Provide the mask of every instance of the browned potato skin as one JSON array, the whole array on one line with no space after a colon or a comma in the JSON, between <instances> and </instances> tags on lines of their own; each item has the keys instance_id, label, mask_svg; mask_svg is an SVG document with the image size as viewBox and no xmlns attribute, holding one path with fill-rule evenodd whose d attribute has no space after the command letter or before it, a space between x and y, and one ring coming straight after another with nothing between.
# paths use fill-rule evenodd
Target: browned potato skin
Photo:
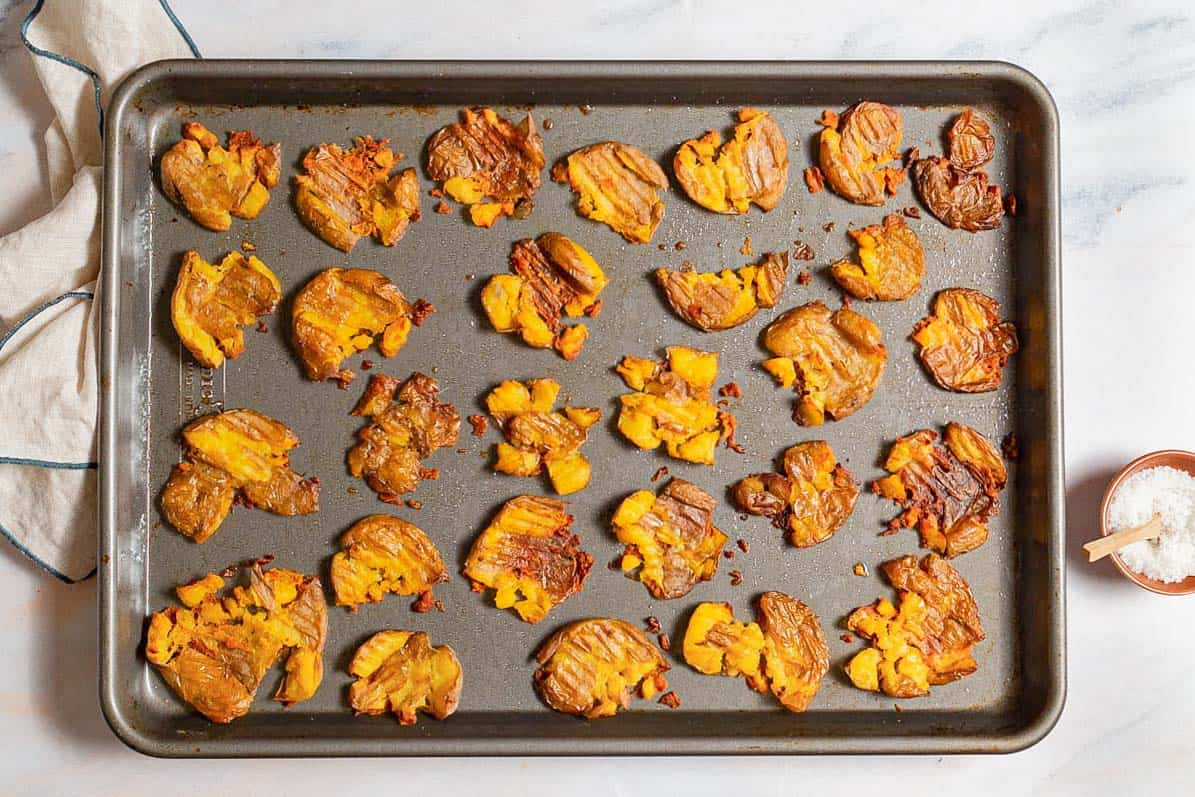
<instances>
[{"instance_id":1,"label":"browned potato skin","mask_svg":"<svg viewBox=\"0 0 1195 797\"><path fill-rule=\"evenodd\" d=\"M201 124L190 122L183 127L183 138L163 154L160 163L160 175L163 191L172 202L184 208L195 221L209 230L222 231L229 229L232 216L249 219L255 218L268 201L268 190L273 188L279 179L281 147L276 143L265 147L250 131L236 131L229 134L227 151L220 147L216 136ZM211 159L210 154L213 150L227 157Z\"/></svg>"},{"instance_id":2,"label":"browned potato skin","mask_svg":"<svg viewBox=\"0 0 1195 797\"><path fill-rule=\"evenodd\" d=\"M524 214L530 212L530 201L541 185L541 170L545 164L542 139L530 113L517 125L497 115L489 107L463 110L462 120L440 129L428 140L427 172L434 181L445 181L454 177L469 178L480 186L484 195L501 203L526 202Z\"/></svg>"},{"instance_id":3,"label":"browned potato skin","mask_svg":"<svg viewBox=\"0 0 1195 797\"><path fill-rule=\"evenodd\" d=\"M363 477L384 503L401 504L400 496L415 490L422 479L428 476L420 461L439 448L456 444L459 435L460 419L455 407L439 401L439 386L434 379L416 371L404 382L383 374L373 376L352 414L369 418L370 422L357 433L358 441L347 453L348 469L353 476Z\"/></svg>"},{"instance_id":4,"label":"browned potato skin","mask_svg":"<svg viewBox=\"0 0 1195 797\"><path fill-rule=\"evenodd\" d=\"M629 707L631 691L637 687L646 695L662 690L663 673L670 668L663 655L638 628L618 619L598 618L574 622L556 631L537 651L536 658L540 665L534 676L534 682L544 700L553 710L591 719L613 715L617 710ZM624 676L622 687L611 694L598 693L598 662L618 667Z\"/></svg>"},{"instance_id":5,"label":"browned potato skin","mask_svg":"<svg viewBox=\"0 0 1195 797\"><path fill-rule=\"evenodd\" d=\"M380 602L385 594L409 595L429 592L435 584L448 581L447 571L435 545L423 530L411 523L390 515L371 515L357 522L342 535L340 542L342 549L334 555L330 569L331 582L338 606L347 606L355 612L358 605L367 602Z\"/></svg>"},{"instance_id":6,"label":"browned potato skin","mask_svg":"<svg viewBox=\"0 0 1195 797\"><path fill-rule=\"evenodd\" d=\"M912 167L914 184L922 201L934 216L948 227L973 232L995 229L1000 226L1004 213L1003 201L1000 187L988 185L988 175L983 171L968 172L957 168L946 159L932 156L916 161Z\"/></svg>"},{"instance_id":7,"label":"browned potato skin","mask_svg":"<svg viewBox=\"0 0 1195 797\"><path fill-rule=\"evenodd\" d=\"M689 271L672 271L662 268L657 270L656 277L672 309L686 322L703 331L720 331L736 327L753 318L761 307L770 308L777 304L784 290L789 263L788 252L782 253L767 253L757 265L746 266L736 272L724 271L718 274L699 274Z\"/></svg>"},{"instance_id":8,"label":"browned potato skin","mask_svg":"<svg viewBox=\"0 0 1195 797\"><path fill-rule=\"evenodd\" d=\"M684 141L672 162L678 182L693 201L709 210L729 214L745 213L752 202L766 212L774 208L786 192L788 173L788 143L781 128L768 113L752 108L743 108L737 114L738 121L732 139L723 143L718 132L710 131L700 138ZM742 185L731 185L731 175L742 176Z\"/></svg>"},{"instance_id":9,"label":"browned potato skin","mask_svg":"<svg viewBox=\"0 0 1195 797\"><path fill-rule=\"evenodd\" d=\"M877 206L884 204L886 196L886 164L898 157L902 136L902 122L899 112L889 106L875 102L860 102L850 108L839 117L837 128L825 128L821 134L819 152L820 168L826 182L835 193L857 204Z\"/></svg>"},{"instance_id":10,"label":"browned potato skin","mask_svg":"<svg viewBox=\"0 0 1195 797\"><path fill-rule=\"evenodd\" d=\"M889 214L882 219L882 224L848 230L860 249L860 264L845 260L834 264L831 268L832 275L837 283L854 297L865 300L898 301L908 298L918 290L925 271L924 252L917 235L898 214ZM866 268L874 262L874 270Z\"/></svg>"},{"instance_id":11,"label":"browned potato skin","mask_svg":"<svg viewBox=\"0 0 1195 797\"><path fill-rule=\"evenodd\" d=\"M349 690L350 705L357 715L379 715L391 710L402 725L415 725L417 712L421 711L441 721L455 712L459 704L463 681L462 667L453 649L449 645L432 646L426 632L387 631L378 632L359 647L349 667L349 673L358 677ZM375 663L378 648L391 649L393 635L407 636L402 645Z\"/></svg>"},{"instance_id":12,"label":"browned potato skin","mask_svg":"<svg viewBox=\"0 0 1195 797\"><path fill-rule=\"evenodd\" d=\"M667 177L657 163L636 147L619 142L604 142L588 146L569 155L566 160L553 168L552 177L559 182L567 181L578 196L577 210L581 215L606 224L632 244L649 242L664 216L664 204L657 191L668 187ZM600 195L613 204L611 211L599 207L594 199Z\"/></svg>"},{"instance_id":13,"label":"browned potato skin","mask_svg":"<svg viewBox=\"0 0 1195 797\"><path fill-rule=\"evenodd\" d=\"M947 132L949 159L954 166L965 171L972 171L985 165L994 157L995 147L995 140L990 131L990 127L986 121L974 113L973 109L968 108L956 118Z\"/></svg>"},{"instance_id":14,"label":"browned potato skin","mask_svg":"<svg viewBox=\"0 0 1195 797\"><path fill-rule=\"evenodd\" d=\"M760 692L771 692L787 710L794 712L803 712L816 695L829 666L828 650L818 617L807 605L783 593L770 591L760 596L756 604L759 625L764 635L763 665L756 675L747 677L749 687Z\"/></svg>"},{"instance_id":15,"label":"browned potato skin","mask_svg":"<svg viewBox=\"0 0 1195 797\"><path fill-rule=\"evenodd\" d=\"M203 416L190 423L182 432L185 449L184 460L176 465L161 494L161 506L164 518L181 533L201 544L217 531L238 495L246 505L286 516L315 513L318 509L319 481L296 473L289 467L289 451L299 444L298 438L282 423L251 410L241 409ZM268 453L250 451L242 441L268 442ZM269 473L263 480L245 476L245 468L252 468L254 474Z\"/></svg>"},{"instance_id":16,"label":"browned potato skin","mask_svg":"<svg viewBox=\"0 0 1195 797\"><path fill-rule=\"evenodd\" d=\"M947 289L936 294L932 315L920 320L914 328L912 339L920 345L918 356L937 384L948 390L966 393L988 392L998 389L1007 360L1019 350L1019 344L1015 326L1011 322L999 320L1000 306L995 299L972 289Z\"/></svg>"},{"instance_id":17,"label":"browned potato skin","mask_svg":"<svg viewBox=\"0 0 1195 797\"><path fill-rule=\"evenodd\" d=\"M238 252L229 253L218 265L206 263L196 250L188 250L183 257L171 301L171 321L182 342L200 364L209 368L219 367L225 360L238 358L244 352L244 336L241 326L252 322L256 317L272 314L282 295L277 279L261 261L251 255L247 258Z\"/></svg>"}]
</instances>

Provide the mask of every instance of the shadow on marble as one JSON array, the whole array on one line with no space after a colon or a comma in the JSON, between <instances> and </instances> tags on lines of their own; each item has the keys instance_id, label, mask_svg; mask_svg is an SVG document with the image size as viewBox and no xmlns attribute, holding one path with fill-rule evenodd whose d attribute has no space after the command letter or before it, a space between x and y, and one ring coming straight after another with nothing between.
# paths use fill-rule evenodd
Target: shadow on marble
<instances>
[{"instance_id":1,"label":"shadow on marble","mask_svg":"<svg viewBox=\"0 0 1195 797\"><path fill-rule=\"evenodd\" d=\"M1087 555L1081 546L1099 535L1099 516L1100 506L1105 488L1119 470L1119 464L1099 467L1070 482L1066 491L1066 547L1067 563L1070 570L1086 578L1118 581L1128 586L1132 586L1118 571L1110 558L1092 563L1087 562Z\"/></svg>"}]
</instances>

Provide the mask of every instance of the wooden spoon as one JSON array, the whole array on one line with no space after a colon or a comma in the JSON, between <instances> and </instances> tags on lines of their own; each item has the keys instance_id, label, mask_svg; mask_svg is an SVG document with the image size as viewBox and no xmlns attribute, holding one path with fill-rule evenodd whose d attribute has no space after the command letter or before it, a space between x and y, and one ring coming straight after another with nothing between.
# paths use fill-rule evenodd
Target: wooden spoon
<instances>
[{"instance_id":1,"label":"wooden spoon","mask_svg":"<svg viewBox=\"0 0 1195 797\"><path fill-rule=\"evenodd\" d=\"M1135 542L1158 538L1163 528L1161 514L1154 514L1150 520L1141 525L1118 531L1087 543L1082 547L1089 553L1089 562L1093 562L1117 551L1123 547Z\"/></svg>"}]
</instances>

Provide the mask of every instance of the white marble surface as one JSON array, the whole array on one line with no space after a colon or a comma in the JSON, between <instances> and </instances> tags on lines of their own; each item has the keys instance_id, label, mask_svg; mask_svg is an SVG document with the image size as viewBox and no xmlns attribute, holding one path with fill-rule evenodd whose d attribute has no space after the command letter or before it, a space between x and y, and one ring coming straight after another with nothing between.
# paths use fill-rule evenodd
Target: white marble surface
<instances>
[{"instance_id":1,"label":"white marble surface","mask_svg":"<svg viewBox=\"0 0 1195 797\"><path fill-rule=\"evenodd\" d=\"M958 2L875 4L837 0L832 18L813 3L640 0L591 4L506 2L501 13L450 0L414 4L382 0L346 4L300 0L175 0L175 8L206 56L433 58L990 58L1011 60L1035 72L1052 90L1061 113L1064 188L1065 356L1068 507L1069 700L1055 732L1030 750L1006 757L819 759L764 759L163 762L128 751L110 734L99 712L96 690L96 604L93 584L65 587L37 571L8 546L0 545L0 646L8 663L0 683L0 794L129 795L174 793L299 794L523 794L549 789L564 794L762 794L831 793L900 783L927 794L963 783L969 794L1136 794L1195 789L1195 689L1188 680L1195 644L1190 628L1195 600L1153 597L1120 580L1109 564L1083 565L1077 547L1095 530L1095 504L1111 470L1140 452L1165 447L1195 448L1189 401L1195 390L1190 353L1195 327L1187 292L1195 292L1195 257L1190 244L1195 212L1195 13L1188 2L1035 2L1011 0L988 7ZM46 210L40 138L49 116L16 31L29 3L0 2L0 234Z\"/></svg>"}]
</instances>

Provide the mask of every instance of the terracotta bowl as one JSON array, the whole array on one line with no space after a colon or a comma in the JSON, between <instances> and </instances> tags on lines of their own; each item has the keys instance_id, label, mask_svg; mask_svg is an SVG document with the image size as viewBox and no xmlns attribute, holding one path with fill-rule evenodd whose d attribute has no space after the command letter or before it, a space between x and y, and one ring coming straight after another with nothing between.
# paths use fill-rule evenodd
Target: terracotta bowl
<instances>
[{"instance_id":1,"label":"terracotta bowl","mask_svg":"<svg viewBox=\"0 0 1195 797\"><path fill-rule=\"evenodd\" d=\"M1165 466L1184 471L1195 477L1195 453L1181 450L1162 450L1143 455L1127 464L1110 482L1105 491L1101 505L1100 514L1101 534L1107 537L1111 532L1109 525L1109 509L1114 495L1126 478L1142 470L1154 467ZM1124 576L1143 588L1159 594L1168 595L1183 595L1195 592L1195 576L1190 576L1180 582L1168 583L1152 579L1134 571L1125 565L1119 554L1112 554L1111 557L1115 565Z\"/></svg>"}]
</instances>

